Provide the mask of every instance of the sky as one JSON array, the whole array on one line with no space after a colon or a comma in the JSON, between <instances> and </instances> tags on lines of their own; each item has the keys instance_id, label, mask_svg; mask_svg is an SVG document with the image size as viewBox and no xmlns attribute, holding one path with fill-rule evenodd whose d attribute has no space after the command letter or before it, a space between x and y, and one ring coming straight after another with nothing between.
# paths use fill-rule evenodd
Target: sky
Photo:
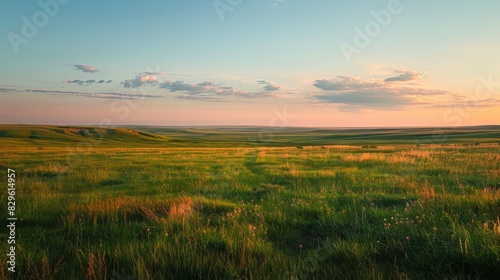
<instances>
[{"instance_id":1,"label":"sky","mask_svg":"<svg viewBox=\"0 0 500 280\"><path fill-rule=\"evenodd\" d=\"M500 23L498 16L500 1L453 1L371 0L349 1L317 0L163 0L127 1L25 0L21 1L1 1L0 7L0 123L12 124L127 125L195 126L212 125L299 126L322 127L467 126L500 124Z\"/></svg>"}]
</instances>

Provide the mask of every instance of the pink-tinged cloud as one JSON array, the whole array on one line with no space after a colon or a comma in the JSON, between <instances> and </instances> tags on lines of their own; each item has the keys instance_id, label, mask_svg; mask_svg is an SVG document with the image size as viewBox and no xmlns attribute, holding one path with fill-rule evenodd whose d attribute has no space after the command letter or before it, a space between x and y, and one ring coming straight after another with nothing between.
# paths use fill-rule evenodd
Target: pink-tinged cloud
<instances>
[{"instance_id":1,"label":"pink-tinged cloud","mask_svg":"<svg viewBox=\"0 0 500 280\"><path fill-rule=\"evenodd\" d=\"M257 83L265 85L264 88L264 90L270 92L277 91L283 89L283 86L282 86L278 84L269 82L270 81L262 80L258 80Z\"/></svg>"},{"instance_id":2,"label":"pink-tinged cloud","mask_svg":"<svg viewBox=\"0 0 500 280\"><path fill-rule=\"evenodd\" d=\"M188 84L183 81L165 81L159 85L160 88L169 90L171 92L180 92L176 97L180 98L198 100L213 100L209 98L220 96L232 96L248 98L252 98L273 97L275 92L283 88L282 86L265 81L256 81L260 84L264 84L263 90L257 91L238 90L230 86L222 86L211 81L206 81L195 84Z\"/></svg>"},{"instance_id":3,"label":"pink-tinged cloud","mask_svg":"<svg viewBox=\"0 0 500 280\"><path fill-rule=\"evenodd\" d=\"M145 94L135 94L112 92L87 92L75 91L61 90L39 89L26 89L21 91L33 93L41 93L59 96L75 96L95 98L108 99L120 99L138 101L143 100L147 98L159 98L163 97L159 95Z\"/></svg>"},{"instance_id":4,"label":"pink-tinged cloud","mask_svg":"<svg viewBox=\"0 0 500 280\"><path fill-rule=\"evenodd\" d=\"M80 71L88 73L92 73L99 72L96 67L88 65L83 65L79 64L77 65L73 65L73 66L76 70L80 70Z\"/></svg>"},{"instance_id":5,"label":"pink-tinged cloud","mask_svg":"<svg viewBox=\"0 0 500 280\"><path fill-rule=\"evenodd\" d=\"M399 70L395 72L400 74L397 76L387 78L383 81L388 82L403 82L407 81L416 80L424 78L427 74L426 72L415 71L411 70Z\"/></svg>"},{"instance_id":6,"label":"pink-tinged cloud","mask_svg":"<svg viewBox=\"0 0 500 280\"><path fill-rule=\"evenodd\" d=\"M359 77L343 76L339 76L330 80L325 79L316 81L312 85L326 92L313 96L316 100L327 103L338 104L344 106L371 108L388 108L401 107L410 105L429 106L435 102L436 97L444 101L449 101L449 99L454 93L450 91L438 89L431 89L407 87L399 87L387 82L376 80L363 80ZM422 76L416 73L407 74L415 78ZM411 79L406 77L400 80Z\"/></svg>"},{"instance_id":7,"label":"pink-tinged cloud","mask_svg":"<svg viewBox=\"0 0 500 280\"><path fill-rule=\"evenodd\" d=\"M158 84L158 80L154 75L150 75L144 74L143 75L139 75L132 79L129 79L121 82L121 85L125 87L126 88L136 88L140 87L144 85L153 85Z\"/></svg>"},{"instance_id":8,"label":"pink-tinged cloud","mask_svg":"<svg viewBox=\"0 0 500 280\"><path fill-rule=\"evenodd\" d=\"M336 76L335 78L330 80L324 79L320 80L316 80L313 85L318 88L327 91L335 91L356 90L363 90L383 87L384 85L383 81L373 80L362 80L361 77L349 76Z\"/></svg>"}]
</instances>

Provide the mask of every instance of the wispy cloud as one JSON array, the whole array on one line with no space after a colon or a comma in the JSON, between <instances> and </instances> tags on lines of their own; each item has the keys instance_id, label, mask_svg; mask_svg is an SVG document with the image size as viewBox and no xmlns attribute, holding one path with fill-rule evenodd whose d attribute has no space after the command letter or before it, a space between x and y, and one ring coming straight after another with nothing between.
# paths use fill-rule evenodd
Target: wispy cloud
<instances>
[{"instance_id":1,"label":"wispy cloud","mask_svg":"<svg viewBox=\"0 0 500 280\"><path fill-rule=\"evenodd\" d=\"M107 92L90 93L77 91L49 90L51 89L26 89L25 92L40 93L44 93L52 95L65 96L77 96L94 98L111 99L120 99L137 101L146 99L147 98L159 98L163 97L159 95L141 94L131 94L127 93Z\"/></svg>"},{"instance_id":2,"label":"wispy cloud","mask_svg":"<svg viewBox=\"0 0 500 280\"><path fill-rule=\"evenodd\" d=\"M320 80L316 80L313 85L318 88L327 91L332 91L355 90L363 90L373 88L378 88L383 86L385 84L381 81L374 80L364 81L360 77L350 76L338 76L333 79L329 80L325 79Z\"/></svg>"},{"instance_id":3,"label":"wispy cloud","mask_svg":"<svg viewBox=\"0 0 500 280\"><path fill-rule=\"evenodd\" d=\"M180 94L176 95L176 98L192 100L204 101L213 102L227 102L227 100L221 99L223 98L207 95L202 94L198 95Z\"/></svg>"},{"instance_id":4,"label":"wispy cloud","mask_svg":"<svg viewBox=\"0 0 500 280\"><path fill-rule=\"evenodd\" d=\"M0 88L0 92L20 92L20 90L11 88Z\"/></svg>"},{"instance_id":5,"label":"wispy cloud","mask_svg":"<svg viewBox=\"0 0 500 280\"><path fill-rule=\"evenodd\" d=\"M82 72L91 73L99 72L99 71L96 67L88 65L78 64L74 65L70 65L74 67L74 69L82 71Z\"/></svg>"},{"instance_id":6,"label":"wispy cloud","mask_svg":"<svg viewBox=\"0 0 500 280\"><path fill-rule=\"evenodd\" d=\"M213 83L214 82L208 81L203 82L196 84L187 84L183 81L177 80L179 81L169 81L169 80L160 84L160 88L167 89L171 92L183 92L187 93L191 95L195 95L205 93L214 93L218 86Z\"/></svg>"},{"instance_id":7,"label":"wispy cloud","mask_svg":"<svg viewBox=\"0 0 500 280\"><path fill-rule=\"evenodd\" d=\"M410 104L412 101L412 99L406 96L395 94L391 92L379 90L375 90L369 89L369 90L346 92L335 94L324 94L315 96L317 99L324 102L331 103L346 105L367 107L376 108L382 108L397 107Z\"/></svg>"},{"instance_id":8,"label":"wispy cloud","mask_svg":"<svg viewBox=\"0 0 500 280\"><path fill-rule=\"evenodd\" d=\"M69 79L63 82L71 84L76 84L82 86L87 86L93 84L99 84L110 83L113 81L111 80L98 80L98 81L93 79L85 80L73 79Z\"/></svg>"},{"instance_id":9,"label":"wispy cloud","mask_svg":"<svg viewBox=\"0 0 500 280\"><path fill-rule=\"evenodd\" d=\"M400 70L395 72L400 74L399 75L393 77L389 77L385 79L385 82L402 82L407 81L416 80L424 78L427 74L426 72L415 71L411 70Z\"/></svg>"}]
</instances>

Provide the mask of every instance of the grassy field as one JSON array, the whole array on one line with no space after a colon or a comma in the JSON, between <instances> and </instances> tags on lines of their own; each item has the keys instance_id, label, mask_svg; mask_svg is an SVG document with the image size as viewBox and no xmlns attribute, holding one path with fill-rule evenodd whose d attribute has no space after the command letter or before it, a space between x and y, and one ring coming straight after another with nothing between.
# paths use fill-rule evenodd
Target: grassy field
<instances>
[{"instance_id":1,"label":"grassy field","mask_svg":"<svg viewBox=\"0 0 500 280\"><path fill-rule=\"evenodd\" d=\"M8 167L17 171L16 200L17 232L16 275L7 271L7 230L1 231L0 279L500 279L500 128L493 127L449 129L377 130L322 130L288 129L270 133L258 128L235 129L209 128L200 129L135 127L108 129L43 126L4 126L0 127L0 167L4 184ZM0 219L7 223L7 192L2 190L0 200Z\"/></svg>"},{"instance_id":2,"label":"grassy field","mask_svg":"<svg viewBox=\"0 0 500 280\"><path fill-rule=\"evenodd\" d=\"M73 148L78 145L82 148L95 147L156 147L160 148L173 147L284 147L334 145L371 145L418 144L423 145L446 144L465 144L500 143L500 126L495 126L436 128L348 129L285 128L259 127L213 127L191 128L148 127L144 126L118 127L109 128L105 127L39 126L27 125L0 125L0 139L4 147L23 147L27 146L50 147L68 146Z\"/></svg>"}]
</instances>

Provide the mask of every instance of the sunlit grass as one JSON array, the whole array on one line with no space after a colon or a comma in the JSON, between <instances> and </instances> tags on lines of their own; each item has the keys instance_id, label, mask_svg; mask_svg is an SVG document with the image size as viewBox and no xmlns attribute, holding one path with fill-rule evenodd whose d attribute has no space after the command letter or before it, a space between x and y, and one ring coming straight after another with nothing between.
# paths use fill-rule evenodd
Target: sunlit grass
<instances>
[{"instance_id":1,"label":"sunlit grass","mask_svg":"<svg viewBox=\"0 0 500 280\"><path fill-rule=\"evenodd\" d=\"M327 147L181 149L173 148L149 149L95 148L80 154L60 148L2 150L1 167L17 169L18 177L18 279L166 279L406 279L496 279L500 274L500 160L498 146L438 146L421 148L407 145L364 148L351 146ZM7 277L5 253L0 259L3 280ZM6 196L2 192L1 207L6 209ZM7 243L2 241L1 249L6 252Z\"/></svg>"}]
</instances>

